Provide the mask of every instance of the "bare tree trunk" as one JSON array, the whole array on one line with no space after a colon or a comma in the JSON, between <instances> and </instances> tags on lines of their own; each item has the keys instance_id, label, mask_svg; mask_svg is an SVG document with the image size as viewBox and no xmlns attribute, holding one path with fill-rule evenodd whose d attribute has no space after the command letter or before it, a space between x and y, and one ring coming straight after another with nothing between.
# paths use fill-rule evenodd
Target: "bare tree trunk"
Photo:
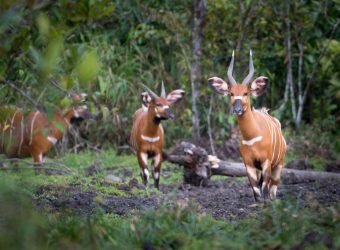
<instances>
[{"instance_id":1,"label":"bare tree trunk","mask_svg":"<svg viewBox=\"0 0 340 250\"><path fill-rule=\"evenodd\" d=\"M297 128L299 128L301 124L303 110L307 95L309 91L309 89L314 80L314 77L318 68L319 64L321 60L325 54L333 37L334 36L340 22L339 18L333 26L327 43L323 48L319 55L318 59L314 65L311 74L309 75L309 79L303 92L302 91L302 83L301 79L303 60L303 48L302 44L298 41L299 55L300 55L299 60L299 69L298 67L299 80L298 85L299 97L298 102L299 100L299 107L298 105L297 115L295 119L295 124Z\"/></svg>"},{"instance_id":2,"label":"bare tree trunk","mask_svg":"<svg viewBox=\"0 0 340 250\"><path fill-rule=\"evenodd\" d=\"M322 172L312 171L300 170L284 168L282 174L282 180L286 182L293 183L311 182L318 180L336 180L340 181L340 174L336 173ZM221 161L216 168L211 168L211 175L219 175L237 177L247 176L245 167L243 163L237 163Z\"/></svg>"},{"instance_id":3,"label":"bare tree trunk","mask_svg":"<svg viewBox=\"0 0 340 250\"><path fill-rule=\"evenodd\" d=\"M247 27L250 23L250 18L252 14L255 9L255 3L256 5L257 1L251 1L249 8L247 10L245 1L241 1L239 2L240 6L240 12L238 20L239 32L239 36L237 40L236 47L236 51L240 51L242 47L243 43L243 42L246 38L247 32L245 32L245 31Z\"/></svg>"},{"instance_id":4,"label":"bare tree trunk","mask_svg":"<svg viewBox=\"0 0 340 250\"><path fill-rule=\"evenodd\" d=\"M199 97L200 89L199 87L202 82L202 74L201 63L202 49L201 43L203 34L202 33L205 21L207 5L207 0L195 0L193 8L193 17L192 40L192 48L193 58L190 69L191 75L192 100L192 112L193 110L192 121L193 125L192 132L192 136L196 141L200 136L200 122L199 111L197 105L197 101Z\"/></svg>"},{"instance_id":5,"label":"bare tree trunk","mask_svg":"<svg viewBox=\"0 0 340 250\"><path fill-rule=\"evenodd\" d=\"M286 11L285 24L286 28L285 45L286 49L287 65L287 75L286 84L289 86L290 94L291 107L293 119L295 122L296 118L296 106L295 102L294 85L293 79L292 64L291 40L290 19L289 15L290 13L290 1L287 1Z\"/></svg>"},{"instance_id":6,"label":"bare tree trunk","mask_svg":"<svg viewBox=\"0 0 340 250\"><path fill-rule=\"evenodd\" d=\"M245 167L243 163L221 161L216 157L208 154L206 150L191 143L182 141L181 143L177 144L173 152L164 154L164 159L172 163L178 164L184 167L184 182L195 185L207 185L209 178L213 175L217 175L239 177L247 176ZM340 181L340 174L336 173L321 172L300 170L283 168L282 179L284 182L293 183L310 182L320 180L333 180Z\"/></svg>"},{"instance_id":7,"label":"bare tree trunk","mask_svg":"<svg viewBox=\"0 0 340 250\"><path fill-rule=\"evenodd\" d=\"M211 151L213 155L217 154L215 153L214 142L212 135L211 122L211 116L213 100L213 95L211 95L210 100L209 107L207 115L208 134L210 143Z\"/></svg>"},{"instance_id":8,"label":"bare tree trunk","mask_svg":"<svg viewBox=\"0 0 340 250\"><path fill-rule=\"evenodd\" d=\"M303 47L300 41L298 43L299 54L298 71L298 108L297 115L295 121L295 125L298 130L301 126L302 114L304 104L303 102L302 83L302 75L303 57Z\"/></svg>"}]
</instances>

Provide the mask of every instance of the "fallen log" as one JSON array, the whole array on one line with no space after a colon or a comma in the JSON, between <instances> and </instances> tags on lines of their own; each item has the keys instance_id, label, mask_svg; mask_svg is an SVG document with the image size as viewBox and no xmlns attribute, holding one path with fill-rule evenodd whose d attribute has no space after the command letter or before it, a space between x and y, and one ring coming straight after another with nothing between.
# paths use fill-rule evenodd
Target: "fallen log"
<instances>
[{"instance_id":1,"label":"fallen log","mask_svg":"<svg viewBox=\"0 0 340 250\"><path fill-rule=\"evenodd\" d=\"M195 185L204 186L207 184L211 176L216 175L236 177L246 177L246 170L243 163L229 162L220 160L215 156L209 155L204 148L200 147L188 142L182 141L175 148L171 153L164 153L164 159L172 163L180 165L184 167L184 182ZM285 168L284 167L281 180L285 183L293 184L297 183L318 181L323 180L335 180L340 181L340 174L336 173L299 170Z\"/></svg>"}]
</instances>

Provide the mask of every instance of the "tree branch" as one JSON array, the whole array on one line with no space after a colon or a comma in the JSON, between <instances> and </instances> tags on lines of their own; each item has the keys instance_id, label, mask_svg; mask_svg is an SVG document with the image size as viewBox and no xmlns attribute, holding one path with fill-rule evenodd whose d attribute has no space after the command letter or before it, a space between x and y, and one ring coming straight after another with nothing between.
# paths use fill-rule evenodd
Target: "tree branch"
<instances>
[{"instance_id":1,"label":"tree branch","mask_svg":"<svg viewBox=\"0 0 340 250\"><path fill-rule=\"evenodd\" d=\"M314 81L314 77L316 73L317 68L321 60L325 54L334 35L340 22L340 19L337 19L337 21L334 25L331 31L331 33L328 39L328 41L326 45L321 52L317 61L314 65L312 72L309 77L309 79L306 85L306 88L305 88L302 100L302 103L304 103L308 92L311 85Z\"/></svg>"},{"instance_id":2,"label":"tree branch","mask_svg":"<svg viewBox=\"0 0 340 250\"><path fill-rule=\"evenodd\" d=\"M9 86L17 91L28 100L37 108L39 107L39 105L34 99L30 97L28 93L26 93L22 90L16 86L12 83L8 81L4 81L5 85L6 83L8 87Z\"/></svg>"}]
</instances>

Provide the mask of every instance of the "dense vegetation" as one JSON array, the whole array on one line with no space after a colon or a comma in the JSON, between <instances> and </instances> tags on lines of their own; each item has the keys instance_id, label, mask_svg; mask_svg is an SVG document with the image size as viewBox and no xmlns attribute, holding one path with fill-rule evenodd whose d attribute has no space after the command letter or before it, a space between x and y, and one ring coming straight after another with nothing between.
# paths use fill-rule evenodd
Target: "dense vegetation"
<instances>
[{"instance_id":1,"label":"dense vegetation","mask_svg":"<svg viewBox=\"0 0 340 250\"><path fill-rule=\"evenodd\" d=\"M3 38L0 43L2 60L0 64L1 94L1 105L10 104L27 107L42 104L46 107L50 104L69 105L64 92L51 85L51 78L64 90L74 90L87 92L94 112L102 114L104 120L98 132L92 131L96 138L101 137L96 143L106 144L104 138L109 138L110 144L120 145L125 144L133 113L140 104L141 83L146 84L156 91L160 91L160 82L164 81L168 90L181 87L187 91L186 101L177 109L177 122L167 128L169 139L190 137L192 128L191 123L191 80L190 66L192 61L191 38L193 22L192 18L193 6L192 1L66 1L2 1L0 8L2 14L0 32ZM229 115L228 99L210 95L206 82L209 77L216 75L224 76L232 50L236 48L236 79L242 80L248 69L248 50L253 49L256 74L268 76L270 80L270 88L266 95L254 102L254 106L266 106L287 126L299 126L306 124L322 127L329 132L338 136L339 109L337 108L340 92L339 73L336 61L340 53L338 19L339 6L337 1L208 1L204 18L201 61L202 77L198 82L199 94L197 98L201 134L207 136L207 119L210 118L214 138L218 142L230 135L230 130L235 124L234 118ZM14 84L32 98L31 102L20 93L10 84ZM300 109L302 121L297 121ZM305 101L300 104L306 91ZM209 113L209 105L214 112ZM115 125L107 127L108 123Z\"/></svg>"},{"instance_id":2,"label":"dense vegetation","mask_svg":"<svg viewBox=\"0 0 340 250\"><path fill-rule=\"evenodd\" d=\"M73 104L68 94L84 92L88 94L87 103L97 118L81 128L86 141L87 151L81 154L67 154L59 161L48 162L45 166L72 171L65 175L37 175L26 168L26 162L20 163L20 173L0 171L0 247L6 249L86 248L93 249L151 249L155 247L159 249L259 249L339 248L339 206L327 208L313 201L302 211L297 199L269 204L263 211L263 216L226 222L197 213L197 204L164 204L159 208L122 216L107 213L98 205L91 214L75 214L68 210L52 211L38 203L42 200L53 201L60 190L65 197L74 188L83 192L95 193L95 200L99 205L105 196L142 196L161 195L157 190L132 188L130 193L123 192L116 184L102 182L105 175L102 171L90 176L83 170L91 165L100 165L109 171L113 161L118 169L129 169L139 181L136 159L132 156L117 156L115 150L128 143L132 115L140 105L141 83L159 93L162 80L168 91L181 87L188 94L175 109L176 121L164 123L167 136L167 148L171 148L176 140L187 138L202 142L211 135L216 148L223 148L224 141L232 136L237 126L230 110L228 99L212 94L207 85L207 78L214 76L224 76L233 49L236 54L235 79L242 80L248 71L248 50L253 49L256 76L264 75L270 78L270 85L266 94L252 101L255 107L266 106L282 123L288 144L287 162L294 159L308 160L318 170L324 169L325 164L339 159L340 145L340 111L339 107L340 91L339 69L340 45L339 17L340 5L338 0L306 0L292 1L266 0L262 1L190 0L143 1L139 0L78 0L43 1L37 0L1 0L0 5L0 120L5 116L9 106L25 107L26 111L38 108L49 112L55 105L65 108ZM198 59L193 48L197 5L203 3L200 29L202 50ZM164 185L176 185L182 181L181 173L168 163L162 168L170 174L160 182ZM198 111L200 139L194 132L194 105ZM200 62L198 78L192 71L195 60ZM0 158L2 165L9 166L4 158ZM60 147L52 153L60 155ZM191 93L198 89L198 97Z\"/></svg>"},{"instance_id":3,"label":"dense vegetation","mask_svg":"<svg viewBox=\"0 0 340 250\"><path fill-rule=\"evenodd\" d=\"M340 245L338 234L340 227L339 207L326 207L312 198L308 202L306 207L302 209L298 199L272 203L260 209L261 215L227 221L213 219L210 214L198 214L198 205L180 199L175 203L171 200L160 201L160 207L141 211L134 210L121 216L106 211L105 199L112 197L130 197L137 199L137 195L163 197L156 189L143 190L135 187L129 192L125 192L120 188L126 184L103 181L106 173L122 173L130 170L133 174L124 183L139 177L136 168L136 159L132 156L117 156L114 151L107 151L97 155L93 152L66 155L58 160L59 170L68 169L72 173L67 175L56 175L36 174L29 169L24 168L25 164L19 165L20 172L2 172L0 178L0 246L4 249L120 249L255 249L263 248L270 249L338 249ZM162 185L179 185L182 173L166 163L162 170L168 174L162 178ZM89 204L78 195L75 204L66 203L67 199L74 200L75 190L81 191L83 194L95 192L95 206L88 212ZM101 168L90 175L88 171L96 157L101 160ZM129 206L125 204L124 210L131 210ZM78 209L72 210L70 206L76 205ZM55 163L45 167L55 166Z\"/></svg>"}]
</instances>

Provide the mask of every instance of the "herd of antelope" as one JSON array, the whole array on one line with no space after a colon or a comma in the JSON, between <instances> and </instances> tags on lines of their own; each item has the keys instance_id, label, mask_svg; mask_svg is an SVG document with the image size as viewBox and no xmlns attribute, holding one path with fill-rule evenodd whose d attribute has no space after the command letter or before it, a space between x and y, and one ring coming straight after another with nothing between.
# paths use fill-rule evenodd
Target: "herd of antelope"
<instances>
[{"instance_id":1,"label":"herd of antelope","mask_svg":"<svg viewBox=\"0 0 340 250\"><path fill-rule=\"evenodd\" d=\"M266 109L256 110L250 106L250 96L258 96L263 94L268 84L268 77L261 76L253 80L254 70L252 54L250 50L249 73L241 83L237 83L233 76L234 56L233 52L227 74L227 82L218 77L213 77L207 80L209 87L218 94L229 97L233 112L237 117L237 121L241 131L240 150L246 170L249 181L253 191L255 200L259 201L261 197L267 200L268 194L271 200L275 200L278 185L283 167L286 148L286 143L281 131L280 121L269 115ZM38 110L30 112L26 117L21 109L16 109L9 111L6 118L0 123L0 152L11 158L21 158L31 156L36 164L43 164L45 156L63 135L70 126L71 119L75 117L86 119L90 118L91 114L86 106L74 106L63 112L57 107L51 118L44 112ZM144 85L145 91L141 95L142 107L135 112L130 137L130 142L136 153L140 168L142 181L146 187L149 179L148 160L151 160L151 171L155 188L159 189L160 171L163 159L164 132L161 121L175 118L171 109L173 105L182 99L185 94L184 90L178 89L166 94L163 82L161 93L160 96Z\"/></svg>"}]
</instances>

